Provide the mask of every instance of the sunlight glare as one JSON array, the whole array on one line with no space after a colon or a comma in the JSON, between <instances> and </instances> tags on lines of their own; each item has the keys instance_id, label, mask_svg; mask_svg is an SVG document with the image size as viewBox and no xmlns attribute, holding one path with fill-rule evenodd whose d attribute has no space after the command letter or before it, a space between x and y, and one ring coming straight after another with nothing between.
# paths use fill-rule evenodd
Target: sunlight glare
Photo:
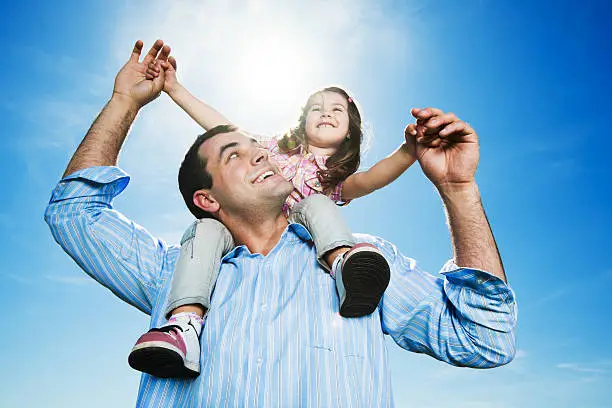
<instances>
[{"instance_id":1,"label":"sunlight glare","mask_svg":"<svg viewBox=\"0 0 612 408\"><path fill-rule=\"evenodd\" d=\"M312 66L308 62L314 60L315 56L308 51L309 47L287 32L283 32L282 39L278 34L259 36L246 45L237 59L236 86L244 97L258 104L276 106L293 105L295 110L302 103L307 91L313 87L314 77Z\"/></svg>"}]
</instances>

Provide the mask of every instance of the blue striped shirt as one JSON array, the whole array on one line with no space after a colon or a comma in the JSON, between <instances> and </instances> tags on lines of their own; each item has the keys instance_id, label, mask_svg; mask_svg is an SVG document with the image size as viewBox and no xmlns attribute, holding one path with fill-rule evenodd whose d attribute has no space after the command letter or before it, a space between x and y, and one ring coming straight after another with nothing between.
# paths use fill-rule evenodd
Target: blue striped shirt
<instances>
[{"instance_id":1,"label":"blue striped shirt","mask_svg":"<svg viewBox=\"0 0 612 408\"><path fill-rule=\"evenodd\" d=\"M137 405L143 407L393 407L389 366L384 337L389 334L398 345L407 350L426 354L455 365L482 368L498 366L510 362L515 352L516 306L512 290L501 280L483 271L455 267L450 261L438 276L419 270L414 260L404 256L389 242L367 235L359 235L357 240L375 243L383 252L391 266L391 282L376 312L366 317L347 319L340 317L334 281L318 264L309 233L300 224L290 224L275 247L267 256L252 253L244 246L237 247L224 258L201 339L201 376L192 380L162 379L142 374ZM151 327L163 324L172 275L179 253L179 247L168 245L112 208L111 202L128 184L129 176L116 167L94 167L79 171L61 180L53 192L45 217L55 239L83 270L126 302L151 315Z\"/></svg>"}]
</instances>

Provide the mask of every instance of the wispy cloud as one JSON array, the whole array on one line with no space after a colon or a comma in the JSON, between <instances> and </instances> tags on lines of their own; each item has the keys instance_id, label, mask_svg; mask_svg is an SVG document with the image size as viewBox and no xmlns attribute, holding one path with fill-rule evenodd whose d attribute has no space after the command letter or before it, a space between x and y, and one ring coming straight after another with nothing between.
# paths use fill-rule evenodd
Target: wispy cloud
<instances>
[{"instance_id":1,"label":"wispy cloud","mask_svg":"<svg viewBox=\"0 0 612 408\"><path fill-rule=\"evenodd\" d=\"M31 285L36 284L36 280L29 276L20 275L12 273L0 272L0 279L5 280L9 280L16 283L24 285Z\"/></svg>"},{"instance_id":2,"label":"wispy cloud","mask_svg":"<svg viewBox=\"0 0 612 408\"><path fill-rule=\"evenodd\" d=\"M47 275L46 277L49 281L65 285L74 286L81 286L88 285L94 283L94 282L90 277L86 276L57 275Z\"/></svg>"},{"instance_id":3,"label":"wispy cloud","mask_svg":"<svg viewBox=\"0 0 612 408\"><path fill-rule=\"evenodd\" d=\"M556 179L564 179L568 177L578 175L582 170L582 166L578 158L571 156L564 155L560 157L554 157L549 160L546 167L547 173L546 177L552 177Z\"/></svg>"},{"instance_id":4,"label":"wispy cloud","mask_svg":"<svg viewBox=\"0 0 612 408\"><path fill-rule=\"evenodd\" d=\"M35 47L10 45L10 51L14 58L28 62L30 68L47 82L59 84L46 93L37 87L25 87L31 91L6 95L0 104L3 108L24 121L41 128L40 131L31 132L20 138L22 148L29 153L33 147L39 149L62 148L73 145L76 139L91 122L100 108L91 103L92 98L97 99L102 93L109 94L113 76L90 69L84 61L80 61L71 56L51 54Z\"/></svg>"},{"instance_id":5,"label":"wispy cloud","mask_svg":"<svg viewBox=\"0 0 612 408\"><path fill-rule=\"evenodd\" d=\"M569 289L565 288L559 288L557 289L529 302L526 301L522 307L525 310L532 310L548 304L553 303L566 296L571 293Z\"/></svg>"},{"instance_id":6,"label":"wispy cloud","mask_svg":"<svg viewBox=\"0 0 612 408\"><path fill-rule=\"evenodd\" d=\"M44 287L44 279L48 280L48 281L63 285L76 286L81 286L95 283L90 277L74 275L51 274L43 276L25 275L27 274L21 275L13 273L5 272L0 271L0 280L8 280L23 285L38 285Z\"/></svg>"},{"instance_id":7,"label":"wispy cloud","mask_svg":"<svg viewBox=\"0 0 612 408\"><path fill-rule=\"evenodd\" d=\"M528 354L525 350L521 349L518 349L515 355L515 361L519 359L524 359L526 358Z\"/></svg>"},{"instance_id":8,"label":"wispy cloud","mask_svg":"<svg viewBox=\"0 0 612 408\"><path fill-rule=\"evenodd\" d=\"M606 374L608 371L604 369L591 366L586 366L581 364L571 363L561 363L556 365L557 368L581 373L600 374Z\"/></svg>"}]
</instances>

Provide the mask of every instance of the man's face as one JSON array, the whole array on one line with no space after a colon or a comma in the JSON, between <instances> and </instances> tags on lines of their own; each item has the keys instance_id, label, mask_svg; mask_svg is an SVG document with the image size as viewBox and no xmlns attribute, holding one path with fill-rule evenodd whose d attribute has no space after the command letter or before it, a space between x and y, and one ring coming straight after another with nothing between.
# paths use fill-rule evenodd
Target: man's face
<instances>
[{"instance_id":1,"label":"man's face","mask_svg":"<svg viewBox=\"0 0 612 408\"><path fill-rule=\"evenodd\" d=\"M211 174L213 181L210 193L219 204L219 214L237 214L255 212L278 207L279 211L284 201L293 188L292 184L283 178L277 166L268 160L268 152L254 139L240 132L232 132L215 136L200 145L199 154L207 159L207 171Z\"/></svg>"}]
</instances>

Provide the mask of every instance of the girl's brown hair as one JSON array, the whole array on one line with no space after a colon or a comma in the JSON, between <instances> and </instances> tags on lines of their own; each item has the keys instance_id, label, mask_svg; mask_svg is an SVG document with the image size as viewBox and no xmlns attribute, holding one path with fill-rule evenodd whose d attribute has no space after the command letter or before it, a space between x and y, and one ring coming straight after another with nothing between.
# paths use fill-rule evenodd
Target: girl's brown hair
<instances>
[{"instance_id":1,"label":"girl's brown hair","mask_svg":"<svg viewBox=\"0 0 612 408\"><path fill-rule=\"evenodd\" d=\"M361 123L361 117L356 104L346 91L338 87L327 87L315 92L309 96L308 101L315 95L324 92L333 92L341 95L346 99L348 107L349 127L349 133L336 152L326 159L326 164L327 170L318 170L317 175L325 193L329 193L340 183L358 170L360 163L360 151L363 135ZM297 126L289 130L278 142L279 149L284 153L295 148L301 144L306 147L308 146L305 133L305 123L309 107L308 103L303 108Z\"/></svg>"}]
</instances>

